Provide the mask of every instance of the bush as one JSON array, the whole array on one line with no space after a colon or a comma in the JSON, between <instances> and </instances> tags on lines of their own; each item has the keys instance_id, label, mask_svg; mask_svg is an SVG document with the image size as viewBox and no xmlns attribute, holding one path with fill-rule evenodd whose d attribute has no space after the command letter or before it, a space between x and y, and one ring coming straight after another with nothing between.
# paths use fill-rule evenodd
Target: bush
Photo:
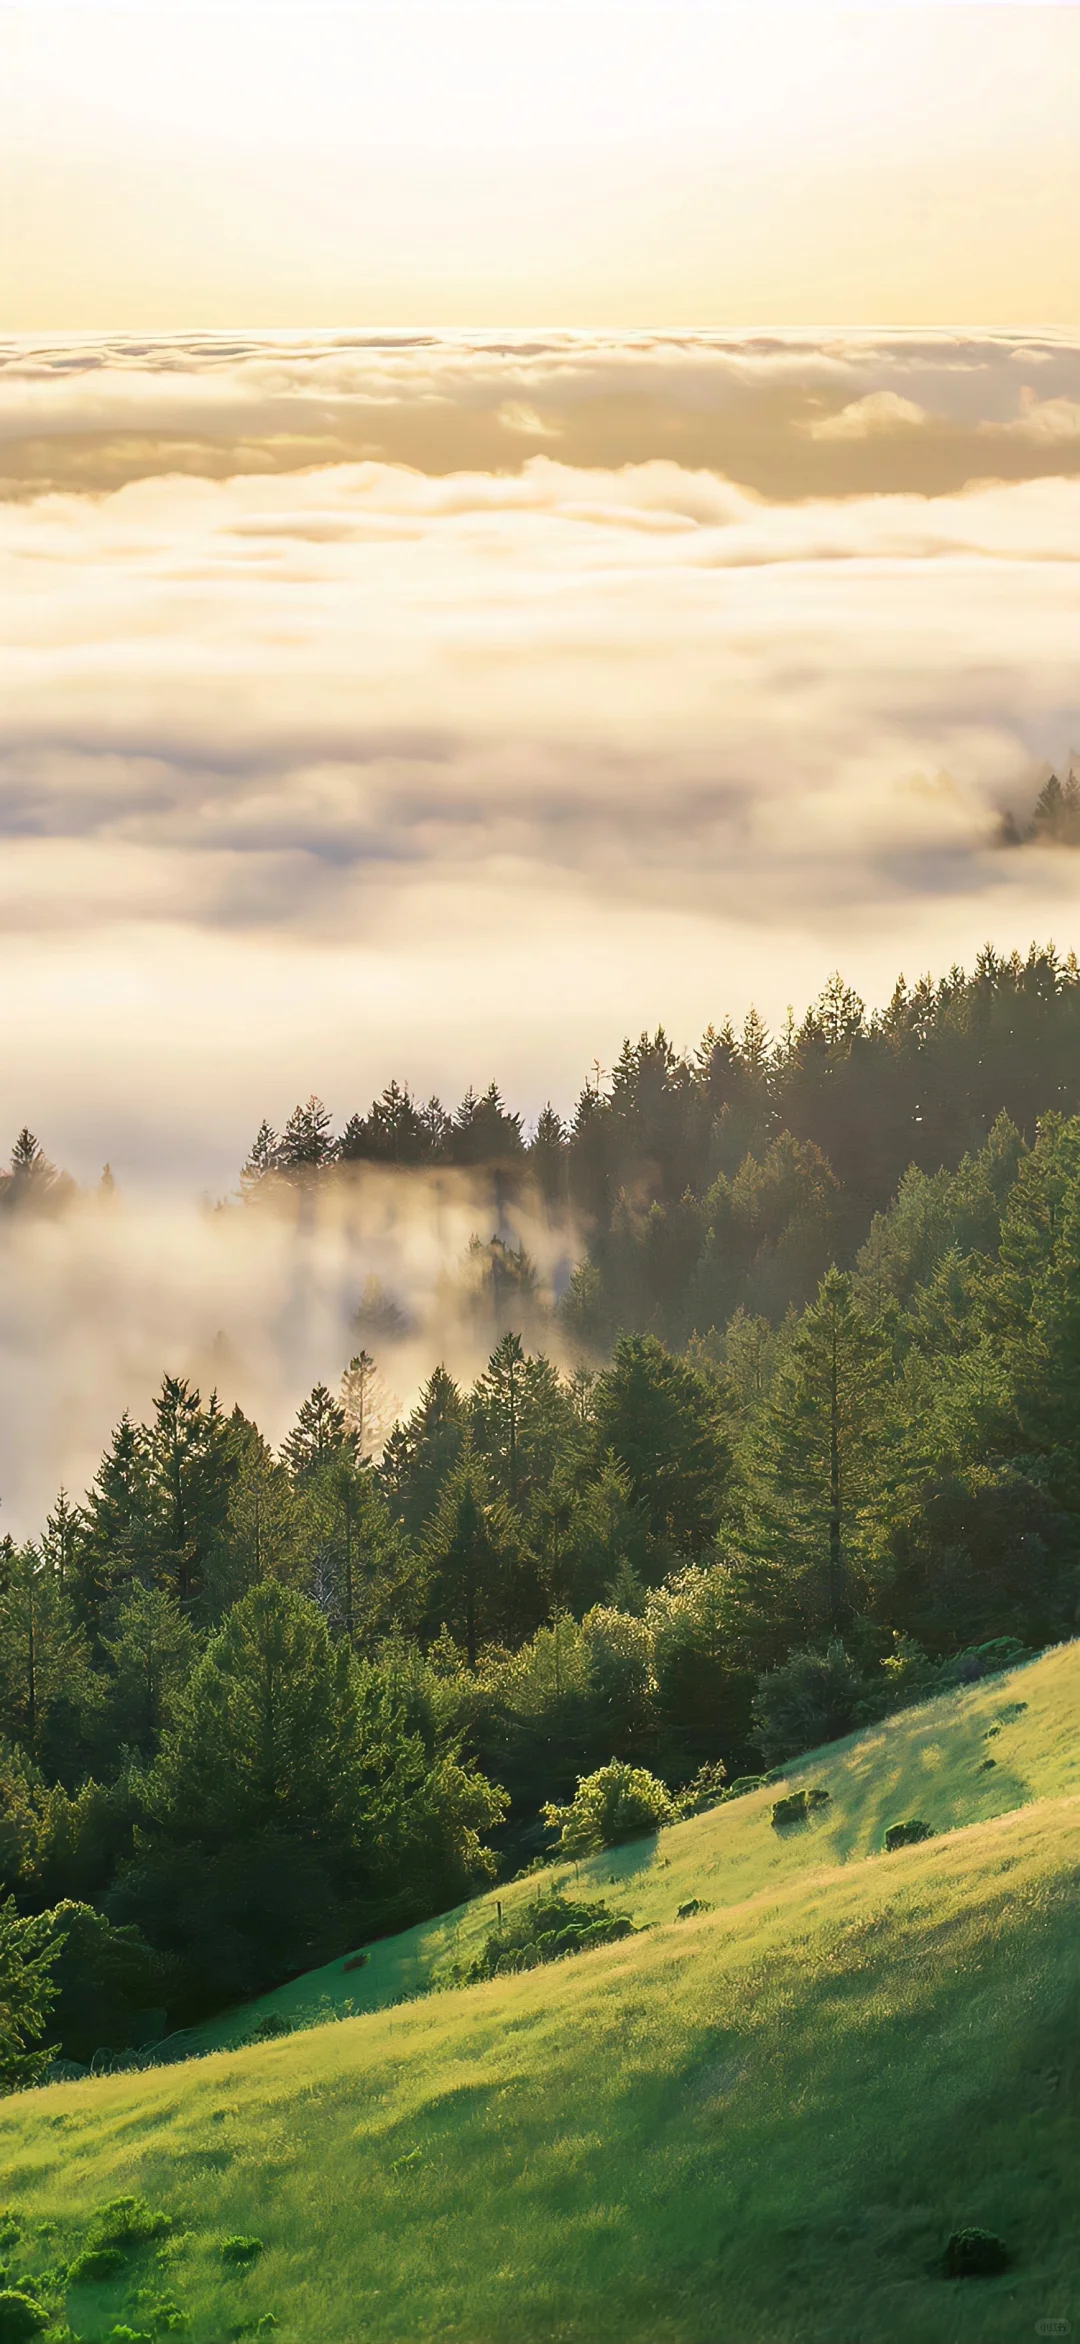
<instances>
[{"instance_id":1,"label":"bush","mask_svg":"<svg viewBox=\"0 0 1080 2344\"><path fill-rule=\"evenodd\" d=\"M920 1843L933 1836L933 1828L921 1819L911 1818L894 1824L886 1830L884 1844L886 1851L891 1852L906 1846Z\"/></svg>"},{"instance_id":2,"label":"bush","mask_svg":"<svg viewBox=\"0 0 1080 2344\"><path fill-rule=\"evenodd\" d=\"M604 1902L573 1901L554 1893L522 1905L489 1933L481 1951L460 1974L462 1982L471 1983L504 1974L528 1970L602 1944L614 1942L633 1933L633 1925L628 1915L613 1912Z\"/></svg>"},{"instance_id":3,"label":"bush","mask_svg":"<svg viewBox=\"0 0 1080 2344\"><path fill-rule=\"evenodd\" d=\"M809 1789L799 1790L783 1797L774 1803L771 1818L773 1828L779 1830L806 1823L812 1813L830 1803L831 1794L821 1785Z\"/></svg>"},{"instance_id":4,"label":"bush","mask_svg":"<svg viewBox=\"0 0 1080 2344\"><path fill-rule=\"evenodd\" d=\"M165 2235L172 2229L172 2217L163 2211L152 2209L143 2198L132 2195L119 2197L110 2201L92 2218L87 2243L93 2247L117 2247L128 2251Z\"/></svg>"},{"instance_id":5,"label":"bush","mask_svg":"<svg viewBox=\"0 0 1080 2344\"><path fill-rule=\"evenodd\" d=\"M644 1833L653 1832L676 1818L677 1808L664 1784L647 1770L615 1759L588 1777L579 1778L574 1801L566 1807L546 1804L543 1811L546 1824L559 1832L558 1853L569 1857L613 1846Z\"/></svg>"},{"instance_id":6,"label":"bush","mask_svg":"<svg viewBox=\"0 0 1080 2344\"><path fill-rule=\"evenodd\" d=\"M1012 1668L1032 1657L1030 1650L1018 1638L1005 1636L968 1648L942 1664L937 1679L937 1689L944 1690L980 1681L985 1677Z\"/></svg>"},{"instance_id":7,"label":"bush","mask_svg":"<svg viewBox=\"0 0 1080 2344\"><path fill-rule=\"evenodd\" d=\"M277 2011L273 2011L263 2015L258 2021L252 2032L250 2039L253 2043L260 2043L286 2036L294 2031L294 2022L283 2013Z\"/></svg>"},{"instance_id":8,"label":"bush","mask_svg":"<svg viewBox=\"0 0 1080 2344\"><path fill-rule=\"evenodd\" d=\"M1001 2239L983 2228L973 2226L962 2228L951 2235L945 2251L944 2262L945 2276L951 2279L997 2276L1009 2268L1013 2258Z\"/></svg>"},{"instance_id":9,"label":"bush","mask_svg":"<svg viewBox=\"0 0 1080 2344\"><path fill-rule=\"evenodd\" d=\"M224 2241L222 2247L222 2258L225 2263L237 2266L251 2264L263 2252L263 2242L257 2237L245 2235L232 2235Z\"/></svg>"},{"instance_id":10,"label":"bush","mask_svg":"<svg viewBox=\"0 0 1080 2344\"><path fill-rule=\"evenodd\" d=\"M77 2256L69 2267L67 2276L69 2285L101 2282L112 2278L124 2269L127 2259L126 2251L119 2247L98 2247L85 2250Z\"/></svg>"},{"instance_id":11,"label":"bush","mask_svg":"<svg viewBox=\"0 0 1080 2344\"><path fill-rule=\"evenodd\" d=\"M733 1799L757 1790L765 1784L767 1777L763 1774L751 1774L736 1778L725 1793L725 1799Z\"/></svg>"},{"instance_id":12,"label":"bush","mask_svg":"<svg viewBox=\"0 0 1080 2344\"><path fill-rule=\"evenodd\" d=\"M110 2201L93 2217L88 2230L86 2246L69 2267L68 2284L92 2283L111 2279L119 2273L132 2253L168 2233L172 2227L172 2218L162 2211L152 2209L141 2197L123 2196Z\"/></svg>"},{"instance_id":13,"label":"bush","mask_svg":"<svg viewBox=\"0 0 1080 2344\"><path fill-rule=\"evenodd\" d=\"M27 2344L47 2326L47 2316L28 2294L19 2289L2 2289L0 2293L0 2344Z\"/></svg>"},{"instance_id":14,"label":"bush","mask_svg":"<svg viewBox=\"0 0 1080 2344\"><path fill-rule=\"evenodd\" d=\"M841 1641L832 1641L825 1651L794 1651L783 1664L760 1677L754 1701L752 1741L770 1767L845 1736L859 1723L872 1688Z\"/></svg>"},{"instance_id":15,"label":"bush","mask_svg":"<svg viewBox=\"0 0 1080 2344\"><path fill-rule=\"evenodd\" d=\"M679 1817L689 1817L712 1809L725 1798L726 1769L721 1761L714 1761L701 1767L690 1782L674 1801L675 1809Z\"/></svg>"}]
</instances>

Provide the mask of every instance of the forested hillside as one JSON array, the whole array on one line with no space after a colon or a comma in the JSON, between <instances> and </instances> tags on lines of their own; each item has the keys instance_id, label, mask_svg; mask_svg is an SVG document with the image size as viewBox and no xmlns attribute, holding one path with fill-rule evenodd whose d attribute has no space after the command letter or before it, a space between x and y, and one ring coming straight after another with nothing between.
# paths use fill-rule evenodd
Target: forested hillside
<instances>
[{"instance_id":1,"label":"forested hillside","mask_svg":"<svg viewBox=\"0 0 1080 2344\"><path fill-rule=\"evenodd\" d=\"M74 2061L150 2038L458 1901L477 1882L515 1872L553 1844L553 1808L615 1761L632 1818L695 1812L736 1781L906 1703L1074 1633L1080 1617L1080 1136L1076 969L1038 955L907 997L869 1023L841 987L780 1046L716 1037L692 1066L658 1042L627 1049L609 1091L587 1090L569 1136L548 1116L530 1144L494 1096L442 1121L440 1148L485 1125L487 1160L587 1212L590 1251L543 1343L509 1323L470 1389L436 1362L414 1406L375 1453L368 1406L374 1363L365 1352L307 1398L279 1454L250 1419L167 1374L149 1422L121 1421L84 1499L61 1495L37 1539L0 1548L0 1867L10 1902L0 1932L8 2011L0 2055L9 2082L35 2071L53 1978L51 2036ZM301 1109L282 1145L263 1133L238 1211L257 1211L264 1182L337 1178L325 1118ZM438 1119L393 1090L335 1151L347 1166L395 1124L432 1134ZM7 1201L57 1211L56 1182L24 1134ZM528 1278L522 1264L498 1299L505 1320Z\"/></svg>"},{"instance_id":2,"label":"forested hillside","mask_svg":"<svg viewBox=\"0 0 1080 2344\"><path fill-rule=\"evenodd\" d=\"M280 1136L264 1123L243 1171L244 1192L363 1164L486 1166L508 1191L531 1181L553 1215L570 1209L586 1235L587 1254L562 1305L563 1328L581 1343L603 1352L621 1329L649 1329L676 1346L724 1325L738 1305L774 1321L810 1299L830 1262L851 1267L876 1215L889 1205L907 1168L951 1170L983 1143L1002 1114L1029 1143L1046 1112L1080 1110L1080 973L1075 960L1033 948L1025 960L984 951L971 977L956 969L938 983L897 984L886 1010L872 1016L838 976L800 1022L773 1039L752 1011L737 1036L729 1022L707 1031L694 1053L679 1055L662 1031L626 1043L610 1077L596 1066L567 1124L547 1105L530 1133L494 1085L449 1112L434 1098L421 1105L397 1081L336 1135L318 1100L298 1107Z\"/></svg>"}]
</instances>

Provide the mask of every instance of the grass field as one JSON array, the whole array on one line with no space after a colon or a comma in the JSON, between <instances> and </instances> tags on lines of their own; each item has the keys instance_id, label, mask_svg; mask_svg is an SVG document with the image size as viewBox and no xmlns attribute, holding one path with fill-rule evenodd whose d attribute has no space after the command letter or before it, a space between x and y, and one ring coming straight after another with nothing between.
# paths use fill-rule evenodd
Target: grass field
<instances>
[{"instance_id":1,"label":"grass field","mask_svg":"<svg viewBox=\"0 0 1080 2344\"><path fill-rule=\"evenodd\" d=\"M12 2268L60 2268L79 2247L94 2209L119 2192L136 2191L174 2217L175 2231L111 2282L73 2286L65 2310L78 2337L152 2332L154 2296L169 2295L189 2317L192 2344L223 2344L273 2314L281 2344L393 2344L446 2337L474 2344L978 2344L1014 2344L1047 2318L1080 2321L1075 2125L1078 2052L1077 1880L1080 1824L1074 1721L1080 1702L1080 1645L815 1755L797 1773L832 1794L822 1819L781 1840L768 1821L775 1786L580 1868L580 1894L604 1894L650 1924L641 1935L540 1971L446 1992L185 2064L22 2095L0 2109L1 2194L23 2221ZM346 1975L339 1963L271 1999L280 2007L399 1996L484 1932L492 1898L378 1949L367 1969ZM1016 2258L1003 2278L956 2283L939 2276L947 2234L966 2222L999 2232ZM936 1838L889 1856L879 1853L885 1824L915 1813L935 1826ZM263 2241L246 2267L223 2261L223 2241L238 2232ZM694 1895L714 1908L680 1923L676 1906Z\"/></svg>"}]
</instances>

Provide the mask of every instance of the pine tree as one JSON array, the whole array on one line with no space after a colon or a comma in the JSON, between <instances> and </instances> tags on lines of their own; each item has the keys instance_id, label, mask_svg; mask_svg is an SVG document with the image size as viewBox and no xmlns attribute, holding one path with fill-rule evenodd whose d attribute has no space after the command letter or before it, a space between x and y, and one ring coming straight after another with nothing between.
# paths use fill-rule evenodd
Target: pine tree
<instances>
[{"instance_id":1,"label":"pine tree","mask_svg":"<svg viewBox=\"0 0 1080 2344\"><path fill-rule=\"evenodd\" d=\"M113 1679L109 1695L113 1726L121 1742L151 1753L193 1667L197 1648L193 1630L174 1598L159 1588L134 1584L127 1589L118 1608L115 1633L103 1640Z\"/></svg>"},{"instance_id":2,"label":"pine tree","mask_svg":"<svg viewBox=\"0 0 1080 2344\"><path fill-rule=\"evenodd\" d=\"M363 1349L351 1359L341 1378L340 1401L346 1432L352 1441L356 1457L366 1461L381 1449L396 1417L398 1405L372 1355Z\"/></svg>"},{"instance_id":3,"label":"pine tree","mask_svg":"<svg viewBox=\"0 0 1080 2344\"><path fill-rule=\"evenodd\" d=\"M106 1609L117 1587L152 1568L154 1502L147 1436L125 1412L99 1467L85 1506L83 1527L75 1559L75 1599L79 1615L94 1639L99 1636Z\"/></svg>"},{"instance_id":4,"label":"pine tree","mask_svg":"<svg viewBox=\"0 0 1080 2344\"><path fill-rule=\"evenodd\" d=\"M329 1458L350 1452L353 1446L347 1427L344 1407L333 1398L326 1385L316 1385L299 1409L295 1426L282 1446L282 1457L294 1480L298 1481Z\"/></svg>"},{"instance_id":5,"label":"pine tree","mask_svg":"<svg viewBox=\"0 0 1080 2344\"><path fill-rule=\"evenodd\" d=\"M445 1624L464 1648L469 1669L476 1671L481 1643L502 1630L512 1600L510 1588L516 1556L510 1527L500 1510L489 1503L483 1474L469 1447L445 1487L424 1543L423 1558L427 1576L427 1616L432 1631Z\"/></svg>"},{"instance_id":6,"label":"pine tree","mask_svg":"<svg viewBox=\"0 0 1080 2344\"><path fill-rule=\"evenodd\" d=\"M150 1815L167 1835L212 1849L270 1827L340 1850L355 1825L357 1765L356 1695L347 1648L335 1649L318 1608L297 1593L269 1580L250 1590L211 1639L178 1703L176 1721L166 1734L148 1786Z\"/></svg>"},{"instance_id":7,"label":"pine tree","mask_svg":"<svg viewBox=\"0 0 1080 2344\"><path fill-rule=\"evenodd\" d=\"M492 1463L500 1486L513 1503L518 1496L520 1481L519 1450L520 1417L527 1362L519 1334L506 1333L495 1349L473 1393L473 1408L479 1447Z\"/></svg>"},{"instance_id":8,"label":"pine tree","mask_svg":"<svg viewBox=\"0 0 1080 2344\"><path fill-rule=\"evenodd\" d=\"M306 1103L298 1104L289 1118L278 1147L278 1165L281 1170L292 1177L310 1175L331 1161L335 1152L330 1113L313 1093Z\"/></svg>"},{"instance_id":9,"label":"pine tree","mask_svg":"<svg viewBox=\"0 0 1080 2344\"><path fill-rule=\"evenodd\" d=\"M8 1569L6 1589L0 1597L0 1731L21 1743L33 1758L58 1773L77 1769L85 1733L101 1703L101 1689L91 1665L87 1639L76 1618L69 1595L33 1545L16 1551Z\"/></svg>"},{"instance_id":10,"label":"pine tree","mask_svg":"<svg viewBox=\"0 0 1080 2344\"><path fill-rule=\"evenodd\" d=\"M24 2089L39 2081L54 2052L41 2042L57 1990L52 1968L65 1940L53 1929L50 1915L40 1915L30 1920L19 1917L12 1898L0 1903L0 2093ZM19 2296L9 2296L9 2301L21 2301Z\"/></svg>"},{"instance_id":11,"label":"pine tree","mask_svg":"<svg viewBox=\"0 0 1080 2344\"><path fill-rule=\"evenodd\" d=\"M887 1464L888 1428L886 1414L892 1359L882 1329L859 1313L850 1277L833 1268L824 1279L815 1302L805 1311L782 1357L770 1393L751 1436L748 1459L748 1527L750 1552L765 1564L768 1583L782 1582L769 1599L809 1630L827 1627L839 1633L850 1618L866 1566L874 1505L883 1493Z\"/></svg>"},{"instance_id":12,"label":"pine tree","mask_svg":"<svg viewBox=\"0 0 1080 2344\"><path fill-rule=\"evenodd\" d=\"M229 1498L236 1474L236 1460L229 1430L214 1393L204 1408L199 1391L184 1378L166 1376L154 1404L154 1420L146 1444L152 1505L150 1559L157 1581L174 1594L185 1612L200 1602L218 1548L227 1535Z\"/></svg>"},{"instance_id":13,"label":"pine tree","mask_svg":"<svg viewBox=\"0 0 1080 2344\"><path fill-rule=\"evenodd\" d=\"M233 1464L225 1534L216 1544L206 1580L205 1609L208 1617L216 1621L254 1585L268 1577L297 1585L303 1578L307 1560L297 1493L286 1464L278 1460L256 1426L237 1406L229 1418L229 1438Z\"/></svg>"},{"instance_id":14,"label":"pine tree","mask_svg":"<svg viewBox=\"0 0 1080 2344\"><path fill-rule=\"evenodd\" d=\"M240 1173L241 1192L247 1197L256 1192L262 1185L281 1165L281 1145L271 1125L263 1119Z\"/></svg>"},{"instance_id":15,"label":"pine tree","mask_svg":"<svg viewBox=\"0 0 1080 2344\"><path fill-rule=\"evenodd\" d=\"M467 1411L461 1392L443 1364L435 1368L408 1419L391 1434L378 1470L395 1514L411 1537L420 1538L437 1506L444 1485L458 1463L466 1437Z\"/></svg>"},{"instance_id":16,"label":"pine tree","mask_svg":"<svg viewBox=\"0 0 1080 2344\"><path fill-rule=\"evenodd\" d=\"M42 1558L48 1568L53 1571L61 1587L70 1590L76 1582L78 1561L85 1533L86 1519L82 1509L71 1504L66 1491L62 1486L52 1510L47 1517L45 1529L40 1543Z\"/></svg>"},{"instance_id":17,"label":"pine tree","mask_svg":"<svg viewBox=\"0 0 1080 2344\"><path fill-rule=\"evenodd\" d=\"M530 1165L545 1205L550 1213L565 1206L568 1199L568 1135L560 1117L549 1100L541 1111L528 1151Z\"/></svg>"},{"instance_id":18,"label":"pine tree","mask_svg":"<svg viewBox=\"0 0 1080 2344\"><path fill-rule=\"evenodd\" d=\"M671 1550L690 1555L710 1545L716 1534L731 1468L730 1452L718 1421L716 1399L706 1380L680 1359L673 1358L653 1336L624 1336L617 1343L610 1367L597 1378L593 1394L593 1441L597 1462L611 1451L627 1471L632 1494L644 1507L652 1537L664 1559Z\"/></svg>"}]
</instances>

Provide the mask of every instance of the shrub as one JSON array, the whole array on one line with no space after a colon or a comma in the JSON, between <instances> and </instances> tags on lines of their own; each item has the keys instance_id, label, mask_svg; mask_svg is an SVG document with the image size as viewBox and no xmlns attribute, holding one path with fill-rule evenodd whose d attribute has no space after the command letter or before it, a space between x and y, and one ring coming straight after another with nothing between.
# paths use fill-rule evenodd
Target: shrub
<instances>
[{"instance_id":1,"label":"shrub","mask_svg":"<svg viewBox=\"0 0 1080 2344\"><path fill-rule=\"evenodd\" d=\"M263 2242L258 2237L243 2235L233 2235L224 2240L222 2247L222 2260L228 2264L242 2266L252 2263L263 2252Z\"/></svg>"},{"instance_id":2,"label":"shrub","mask_svg":"<svg viewBox=\"0 0 1080 2344\"><path fill-rule=\"evenodd\" d=\"M520 1906L489 1933L482 1950L461 1974L463 1982L475 1982L498 1975L531 1969L605 1943L615 1942L634 1932L628 1915L613 1912L604 1902L573 1901L553 1893Z\"/></svg>"},{"instance_id":3,"label":"shrub","mask_svg":"<svg viewBox=\"0 0 1080 2344\"><path fill-rule=\"evenodd\" d=\"M810 1814L830 1803L831 1794L822 1785L806 1789L801 1789L785 1796L774 1803L771 1818L773 1828L780 1830L805 1823L809 1820Z\"/></svg>"},{"instance_id":4,"label":"shrub","mask_svg":"<svg viewBox=\"0 0 1080 2344\"><path fill-rule=\"evenodd\" d=\"M0 2344L27 2344L47 2326L47 2316L27 2293L20 2289L2 2289L0 2293Z\"/></svg>"},{"instance_id":5,"label":"shrub","mask_svg":"<svg viewBox=\"0 0 1080 2344\"><path fill-rule=\"evenodd\" d=\"M937 1679L938 1690L945 1690L980 1681L987 1676L1012 1668L1031 1657L1030 1649L1016 1637L1004 1636L966 1649L942 1664Z\"/></svg>"},{"instance_id":6,"label":"shrub","mask_svg":"<svg viewBox=\"0 0 1080 2344\"><path fill-rule=\"evenodd\" d=\"M653 1832L675 1819L677 1809L665 1785L646 1769L614 1759L588 1777L579 1778L575 1798L569 1806L545 1805L543 1812L548 1826L559 1831L558 1854L571 1856L610 1847L641 1834Z\"/></svg>"},{"instance_id":7,"label":"shrub","mask_svg":"<svg viewBox=\"0 0 1080 2344\"><path fill-rule=\"evenodd\" d=\"M689 1817L713 1809L725 1796L726 1769L722 1761L715 1761L702 1766L673 1803L678 1817Z\"/></svg>"},{"instance_id":8,"label":"shrub","mask_svg":"<svg viewBox=\"0 0 1080 2344\"><path fill-rule=\"evenodd\" d=\"M972 2226L960 2229L950 2236L944 2255L944 2271L947 2278L956 2279L999 2275L1009 2268L1013 2258L1001 2239L983 2228Z\"/></svg>"},{"instance_id":9,"label":"shrub","mask_svg":"<svg viewBox=\"0 0 1080 2344\"><path fill-rule=\"evenodd\" d=\"M253 2029L250 2041L255 2042L263 2042L289 2035L294 2029L294 2022L281 2012L271 2011L260 2018Z\"/></svg>"},{"instance_id":10,"label":"shrub","mask_svg":"<svg viewBox=\"0 0 1080 2344\"><path fill-rule=\"evenodd\" d=\"M724 1795L727 1800L745 1795L762 1787L768 1778L763 1774L752 1774L735 1778Z\"/></svg>"},{"instance_id":11,"label":"shrub","mask_svg":"<svg viewBox=\"0 0 1080 2344\"><path fill-rule=\"evenodd\" d=\"M172 2227L172 2218L165 2212L152 2209L143 2198L132 2195L119 2197L107 2202L92 2219L88 2233L88 2247L92 2250L113 2249L129 2252L168 2233Z\"/></svg>"},{"instance_id":12,"label":"shrub","mask_svg":"<svg viewBox=\"0 0 1080 2344\"><path fill-rule=\"evenodd\" d=\"M85 2250L75 2258L68 2270L68 2283L72 2285L105 2281L115 2276L125 2267L127 2255L124 2249L117 2247L100 2247Z\"/></svg>"},{"instance_id":13,"label":"shrub","mask_svg":"<svg viewBox=\"0 0 1080 2344\"><path fill-rule=\"evenodd\" d=\"M691 1898L678 1907L676 1917L680 1920L689 1918L712 1909L708 1901L697 1898Z\"/></svg>"},{"instance_id":14,"label":"shrub","mask_svg":"<svg viewBox=\"0 0 1080 2344\"><path fill-rule=\"evenodd\" d=\"M886 1852L892 1852L897 1849L922 1842L933 1836L933 1828L921 1819L912 1818L897 1823L887 1828L884 1841Z\"/></svg>"}]
</instances>

